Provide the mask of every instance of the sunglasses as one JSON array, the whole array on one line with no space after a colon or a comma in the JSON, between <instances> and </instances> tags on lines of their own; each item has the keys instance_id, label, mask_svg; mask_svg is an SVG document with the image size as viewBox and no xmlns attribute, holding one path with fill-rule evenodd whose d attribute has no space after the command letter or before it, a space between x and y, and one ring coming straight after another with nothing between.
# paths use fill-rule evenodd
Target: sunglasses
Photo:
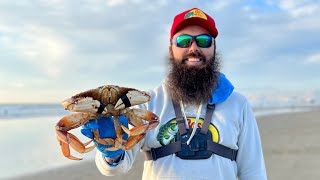
<instances>
[{"instance_id":1,"label":"sunglasses","mask_svg":"<svg viewBox=\"0 0 320 180\"><path fill-rule=\"evenodd\" d=\"M193 41L194 39L198 47L203 48L207 48L211 47L212 43L212 37L206 34L196 35L198 36L192 36L187 34L183 34L183 35L178 36L174 39L173 37L172 42L172 44L174 44L178 47L183 48L187 48L191 46Z\"/></svg>"}]
</instances>

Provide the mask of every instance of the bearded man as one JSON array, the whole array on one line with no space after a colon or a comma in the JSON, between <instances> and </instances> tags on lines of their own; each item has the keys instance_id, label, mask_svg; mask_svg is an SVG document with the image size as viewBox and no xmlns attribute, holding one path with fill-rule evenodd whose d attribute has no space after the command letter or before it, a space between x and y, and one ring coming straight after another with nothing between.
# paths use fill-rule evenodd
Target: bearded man
<instances>
[{"instance_id":1,"label":"bearded man","mask_svg":"<svg viewBox=\"0 0 320 180\"><path fill-rule=\"evenodd\" d=\"M144 169L142 179L205 179L228 180L262 180L267 179L265 166L259 133L254 115L250 106L245 97L233 91L234 88L225 75L220 72L215 39L219 34L214 21L210 16L199 9L194 8L176 15L172 23L169 51L169 70L167 78L162 85L151 92L152 100L139 108L144 108L158 115L161 122L154 130L148 131L144 140L128 151L120 150L113 152L100 148L96 156L96 164L102 174L109 176L125 173L130 169L139 150L145 153ZM103 129L103 125L99 124L99 131L111 132L110 128Z\"/></svg>"}]
</instances>

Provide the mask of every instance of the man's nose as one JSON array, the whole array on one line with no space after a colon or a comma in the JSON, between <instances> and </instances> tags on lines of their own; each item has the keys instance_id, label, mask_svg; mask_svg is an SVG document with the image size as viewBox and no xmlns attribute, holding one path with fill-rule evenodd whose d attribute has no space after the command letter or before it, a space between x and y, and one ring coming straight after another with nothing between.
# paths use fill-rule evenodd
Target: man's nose
<instances>
[{"instance_id":1,"label":"man's nose","mask_svg":"<svg viewBox=\"0 0 320 180\"><path fill-rule=\"evenodd\" d=\"M191 47L190 45L189 50L189 52L197 52L195 51L199 52L200 50L194 38L192 41Z\"/></svg>"}]
</instances>

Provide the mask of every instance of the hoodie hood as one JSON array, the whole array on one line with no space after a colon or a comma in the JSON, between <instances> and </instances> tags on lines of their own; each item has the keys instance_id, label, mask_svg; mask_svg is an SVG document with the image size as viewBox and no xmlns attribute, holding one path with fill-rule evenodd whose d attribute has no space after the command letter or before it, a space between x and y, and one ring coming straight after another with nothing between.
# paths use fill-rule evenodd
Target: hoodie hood
<instances>
[{"instance_id":1,"label":"hoodie hood","mask_svg":"<svg viewBox=\"0 0 320 180\"><path fill-rule=\"evenodd\" d=\"M211 105L221 103L223 102L230 96L234 89L234 87L231 83L226 77L223 73L220 73L219 80L217 87L213 92L210 98L208 103Z\"/></svg>"}]
</instances>

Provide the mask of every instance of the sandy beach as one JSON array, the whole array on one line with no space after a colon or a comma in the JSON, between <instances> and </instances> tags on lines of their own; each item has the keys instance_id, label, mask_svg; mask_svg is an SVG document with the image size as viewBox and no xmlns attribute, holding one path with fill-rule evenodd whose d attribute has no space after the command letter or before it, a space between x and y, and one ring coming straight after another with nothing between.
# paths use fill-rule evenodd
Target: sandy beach
<instances>
[{"instance_id":1,"label":"sandy beach","mask_svg":"<svg viewBox=\"0 0 320 180\"><path fill-rule=\"evenodd\" d=\"M267 168L268 179L273 180L285 180L283 179L298 180L305 179L312 180L316 180L320 179L320 171L318 170L320 167L320 145L319 141L320 133L320 111L313 111L311 112L306 112L290 113L275 115L262 116L257 118L263 145L264 154ZM29 174L9 179L12 180L44 180L42 179L51 180L58 179L62 180L66 179L71 180L80 180L91 179L100 180L104 179L113 180L127 179L136 180L141 179L143 164L143 157L141 153L137 158L133 167L127 174L115 177L108 177L101 175L97 169L93 160L75 163L61 167L51 169L31 174Z\"/></svg>"}]
</instances>

